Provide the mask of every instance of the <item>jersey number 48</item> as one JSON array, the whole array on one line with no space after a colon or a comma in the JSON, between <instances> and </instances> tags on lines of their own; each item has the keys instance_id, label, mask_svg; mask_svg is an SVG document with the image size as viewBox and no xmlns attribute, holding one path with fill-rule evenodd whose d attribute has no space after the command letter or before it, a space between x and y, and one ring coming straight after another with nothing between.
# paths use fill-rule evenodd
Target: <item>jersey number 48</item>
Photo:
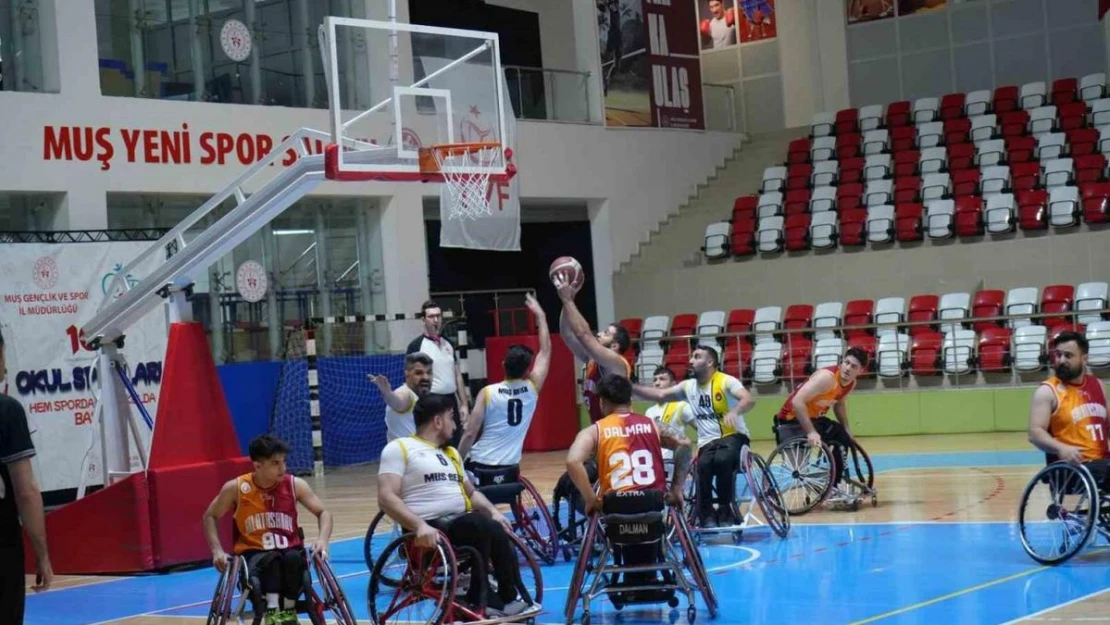
<instances>
[{"instance_id":1,"label":"jersey number 48","mask_svg":"<svg viewBox=\"0 0 1110 625\"><path fill-rule=\"evenodd\" d=\"M655 469L651 452L644 450L637 450L630 455L626 452L620 451L611 454L608 461L613 470L610 475L611 488L617 490L635 485L640 486L652 485L656 480Z\"/></svg>"}]
</instances>

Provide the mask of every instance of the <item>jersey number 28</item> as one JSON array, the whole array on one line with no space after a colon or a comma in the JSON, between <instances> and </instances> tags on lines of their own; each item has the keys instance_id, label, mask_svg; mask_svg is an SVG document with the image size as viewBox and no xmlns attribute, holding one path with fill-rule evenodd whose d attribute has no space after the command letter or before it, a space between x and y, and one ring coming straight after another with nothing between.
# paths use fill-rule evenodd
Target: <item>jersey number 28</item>
<instances>
[{"instance_id":1,"label":"jersey number 28","mask_svg":"<svg viewBox=\"0 0 1110 625\"><path fill-rule=\"evenodd\" d=\"M619 451L611 454L608 461L613 470L610 475L611 488L617 490L635 485L640 486L652 485L656 480L655 469L651 452L646 450L636 450L630 456L627 452Z\"/></svg>"}]
</instances>

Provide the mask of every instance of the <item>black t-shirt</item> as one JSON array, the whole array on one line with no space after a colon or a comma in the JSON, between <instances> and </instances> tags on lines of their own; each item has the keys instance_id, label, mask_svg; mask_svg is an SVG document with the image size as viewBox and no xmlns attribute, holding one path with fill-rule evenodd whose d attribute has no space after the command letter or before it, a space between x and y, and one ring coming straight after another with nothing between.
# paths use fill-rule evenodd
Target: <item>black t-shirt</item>
<instances>
[{"instance_id":1,"label":"black t-shirt","mask_svg":"<svg viewBox=\"0 0 1110 625\"><path fill-rule=\"evenodd\" d=\"M0 548L18 545L22 542L21 527L8 465L19 460L32 457L35 453L28 426L25 412L22 405L13 398L0 394Z\"/></svg>"}]
</instances>

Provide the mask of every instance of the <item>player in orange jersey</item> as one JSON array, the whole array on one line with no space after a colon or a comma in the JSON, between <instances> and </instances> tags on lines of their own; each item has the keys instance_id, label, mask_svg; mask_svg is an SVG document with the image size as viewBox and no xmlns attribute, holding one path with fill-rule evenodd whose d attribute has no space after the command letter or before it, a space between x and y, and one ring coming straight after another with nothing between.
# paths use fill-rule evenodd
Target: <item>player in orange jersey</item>
<instances>
[{"instance_id":1,"label":"player in orange jersey","mask_svg":"<svg viewBox=\"0 0 1110 625\"><path fill-rule=\"evenodd\" d=\"M1029 441L1048 455L1049 462L1060 460L1086 466L1102 490L1110 490L1110 451L1107 440L1107 402L1104 386L1099 379L1087 372L1088 342L1084 335L1073 331L1065 331L1053 340L1054 375L1037 387L1031 402L1029 422Z\"/></svg>"},{"instance_id":2,"label":"player in orange jersey","mask_svg":"<svg viewBox=\"0 0 1110 625\"><path fill-rule=\"evenodd\" d=\"M591 423L595 423L605 415L596 388L603 374L611 373L630 378L633 366L622 355L629 348L631 340L627 329L617 324L610 324L596 334L590 330L588 323L577 308L574 299L578 291L568 273L559 272L553 279L563 307L560 319L560 333L568 348L578 359L587 363L583 380L583 396L589 412Z\"/></svg>"},{"instance_id":3,"label":"player in orange jersey","mask_svg":"<svg viewBox=\"0 0 1110 625\"><path fill-rule=\"evenodd\" d=\"M255 597L254 623L258 625L265 618L266 625L296 623L295 601L302 594L305 569L307 560L297 520L297 503L301 504L318 518L319 535L311 550L326 557L332 528L331 514L304 480L286 473L286 456L290 449L287 443L268 433L251 440L249 454L255 470L231 480L224 485L203 516L203 526L215 567L222 573L228 568L229 557L220 542L217 523L228 511L234 514L233 541L233 555L246 557L248 578L257 579L260 586ZM265 611L260 604L264 599Z\"/></svg>"},{"instance_id":4,"label":"player in orange jersey","mask_svg":"<svg viewBox=\"0 0 1110 625\"><path fill-rule=\"evenodd\" d=\"M813 373L804 384L794 390L781 407L774 420L774 429L778 443L798 437L805 436L814 446L823 442L842 449L833 449L834 475L834 485L839 482L842 472L841 455L851 444L852 437L847 412L846 397L854 388L858 375L867 367L868 355L862 349L853 347L846 352L839 365L822 368ZM836 422L828 418L827 413L831 409L836 417Z\"/></svg>"}]
</instances>

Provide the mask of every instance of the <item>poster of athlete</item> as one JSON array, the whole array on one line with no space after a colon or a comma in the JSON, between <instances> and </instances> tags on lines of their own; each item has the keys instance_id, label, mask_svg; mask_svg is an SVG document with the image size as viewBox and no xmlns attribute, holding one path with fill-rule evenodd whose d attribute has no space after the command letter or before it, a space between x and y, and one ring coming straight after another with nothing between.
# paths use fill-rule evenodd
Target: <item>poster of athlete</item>
<instances>
[{"instance_id":1,"label":"poster of athlete","mask_svg":"<svg viewBox=\"0 0 1110 625\"><path fill-rule=\"evenodd\" d=\"M700 68L700 47L696 5L688 2L655 3L650 0L596 0L603 88L607 126L614 126L704 129Z\"/></svg>"}]
</instances>

